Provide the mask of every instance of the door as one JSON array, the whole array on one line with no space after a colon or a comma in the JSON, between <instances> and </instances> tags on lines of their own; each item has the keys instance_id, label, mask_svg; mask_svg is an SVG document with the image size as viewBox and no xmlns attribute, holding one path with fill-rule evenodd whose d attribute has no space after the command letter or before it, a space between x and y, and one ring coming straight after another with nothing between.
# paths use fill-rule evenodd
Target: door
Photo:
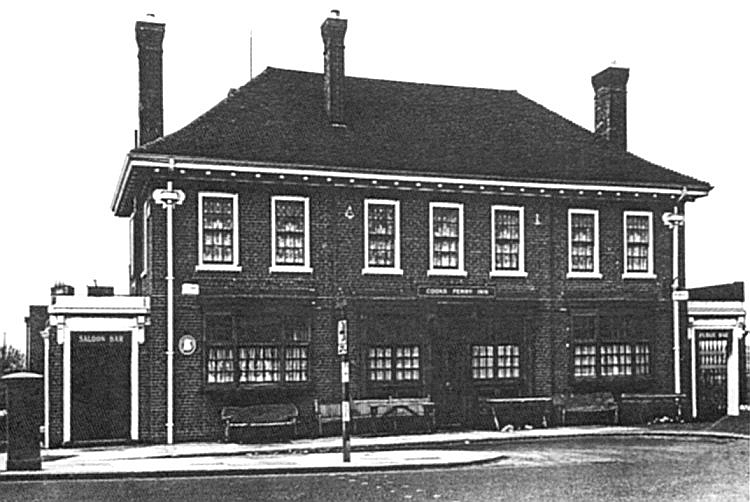
<instances>
[{"instance_id":1,"label":"door","mask_svg":"<svg viewBox=\"0 0 750 502\"><path fill-rule=\"evenodd\" d=\"M130 439L130 340L131 334L127 332L73 332L72 336L71 357L71 441L126 440Z\"/></svg>"},{"instance_id":2,"label":"door","mask_svg":"<svg viewBox=\"0 0 750 502\"><path fill-rule=\"evenodd\" d=\"M727 350L731 332L726 330L704 330L697 331L698 345L698 385L697 408L699 420L715 420L726 414L727 391Z\"/></svg>"},{"instance_id":3,"label":"door","mask_svg":"<svg viewBox=\"0 0 750 502\"><path fill-rule=\"evenodd\" d=\"M436 407L435 411L437 426L444 428L458 427L466 423L467 385L468 359L469 361L468 346L465 340L467 325L455 319L448 319L440 322L434 331L433 362L433 380L432 393Z\"/></svg>"}]
</instances>

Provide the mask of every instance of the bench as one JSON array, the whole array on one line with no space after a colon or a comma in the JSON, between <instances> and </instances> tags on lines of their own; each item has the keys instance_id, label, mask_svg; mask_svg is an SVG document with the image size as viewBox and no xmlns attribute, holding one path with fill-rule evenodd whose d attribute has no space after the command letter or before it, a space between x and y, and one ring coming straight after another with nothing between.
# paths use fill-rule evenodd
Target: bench
<instances>
[{"instance_id":1,"label":"bench","mask_svg":"<svg viewBox=\"0 0 750 502\"><path fill-rule=\"evenodd\" d=\"M226 441L230 440L232 429L242 429L270 427L291 426L296 437L297 427L297 421L299 414L297 407L291 403L284 403L280 404L263 404L243 406L233 406L221 408L221 419L224 424L224 436Z\"/></svg>"},{"instance_id":2,"label":"bench","mask_svg":"<svg viewBox=\"0 0 750 502\"><path fill-rule=\"evenodd\" d=\"M546 427L549 423L550 416L552 412L553 402L553 397L520 397L516 398L480 398L480 411L485 412L489 409L495 430L501 430L501 418L502 424L525 425L529 418L535 421L542 427Z\"/></svg>"},{"instance_id":3,"label":"bench","mask_svg":"<svg viewBox=\"0 0 750 502\"><path fill-rule=\"evenodd\" d=\"M639 393L624 393L620 395L620 416L622 423L631 424L643 424L657 417L667 416L676 420L682 418L682 404L686 397L684 394L665 393L661 394Z\"/></svg>"},{"instance_id":4,"label":"bench","mask_svg":"<svg viewBox=\"0 0 750 502\"><path fill-rule=\"evenodd\" d=\"M350 419L353 431L356 432L356 423L368 420L376 422L388 422L395 433L399 417L424 417L429 431L433 431L435 426L434 410L435 404L428 398L400 398L378 399L361 399L353 400L350 407ZM322 436L324 423L341 422L341 403L319 404L315 401L315 412L318 425L318 433Z\"/></svg>"},{"instance_id":5,"label":"bench","mask_svg":"<svg viewBox=\"0 0 750 502\"><path fill-rule=\"evenodd\" d=\"M586 414L609 412L613 412L613 424L619 424L619 407L617 402L611 392L595 392L593 393L574 393L558 394L553 397L553 404L560 412L561 425L566 425L567 413L581 413Z\"/></svg>"}]
</instances>

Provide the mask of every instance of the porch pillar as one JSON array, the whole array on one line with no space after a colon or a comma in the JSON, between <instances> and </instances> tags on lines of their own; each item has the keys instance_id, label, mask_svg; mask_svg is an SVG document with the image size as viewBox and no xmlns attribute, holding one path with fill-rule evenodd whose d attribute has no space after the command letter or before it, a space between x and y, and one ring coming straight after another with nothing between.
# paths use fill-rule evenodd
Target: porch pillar
<instances>
[{"instance_id":1,"label":"porch pillar","mask_svg":"<svg viewBox=\"0 0 750 502\"><path fill-rule=\"evenodd\" d=\"M740 392L740 340L744 333L744 325L743 318L738 318L736 326L732 330L732 334L731 339L727 342L730 344L729 353L727 359L727 416L739 416Z\"/></svg>"}]
</instances>

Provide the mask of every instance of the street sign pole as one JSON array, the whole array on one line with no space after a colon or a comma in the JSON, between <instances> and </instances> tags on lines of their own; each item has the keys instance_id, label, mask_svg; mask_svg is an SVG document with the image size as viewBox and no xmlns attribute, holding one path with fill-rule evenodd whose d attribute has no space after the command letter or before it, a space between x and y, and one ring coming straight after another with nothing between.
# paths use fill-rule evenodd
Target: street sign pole
<instances>
[{"instance_id":1,"label":"street sign pole","mask_svg":"<svg viewBox=\"0 0 750 502\"><path fill-rule=\"evenodd\" d=\"M350 408L349 410L350 398L349 369L349 360L348 355L344 355L342 359L342 429L343 451L343 462L350 462L351 455L350 434Z\"/></svg>"},{"instance_id":2,"label":"street sign pole","mask_svg":"<svg viewBox=\"0 0 750 502\"><path fill-rule=\"evenodd\" d=\"M348 343L348 332L346 319L338 321L338 353L341 357L341 371L342 393L341 411L342 425L343 459L344 462L350 462L351 456L350 431L350 389L349 366Z\"/></svg>"}]
</instances>

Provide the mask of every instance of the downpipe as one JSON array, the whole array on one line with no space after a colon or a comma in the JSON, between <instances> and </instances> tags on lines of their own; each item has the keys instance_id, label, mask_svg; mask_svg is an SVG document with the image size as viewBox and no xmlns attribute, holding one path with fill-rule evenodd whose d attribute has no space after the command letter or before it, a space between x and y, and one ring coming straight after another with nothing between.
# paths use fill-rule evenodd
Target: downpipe
<instances>
[{"instance_id":1,"label":"downpipe","mask_svg":"<svg viewBox=\"0 0 750 502\"><path fill-rule=\"evenodd\" d=\"M184 192L174 189L173 182L168 180L166 189L158 189L154 191L153 196L154 200L166 209L166 261L166 330L167 343L166 352L166 410L167 414L166 421L166 444L171 445L174 441L174 261L173 238L173 215L174 207L182 204L185 198ZM175 166L174 158L169 159L169 171L173 173Z\"/></svg>"}]
</instances>

